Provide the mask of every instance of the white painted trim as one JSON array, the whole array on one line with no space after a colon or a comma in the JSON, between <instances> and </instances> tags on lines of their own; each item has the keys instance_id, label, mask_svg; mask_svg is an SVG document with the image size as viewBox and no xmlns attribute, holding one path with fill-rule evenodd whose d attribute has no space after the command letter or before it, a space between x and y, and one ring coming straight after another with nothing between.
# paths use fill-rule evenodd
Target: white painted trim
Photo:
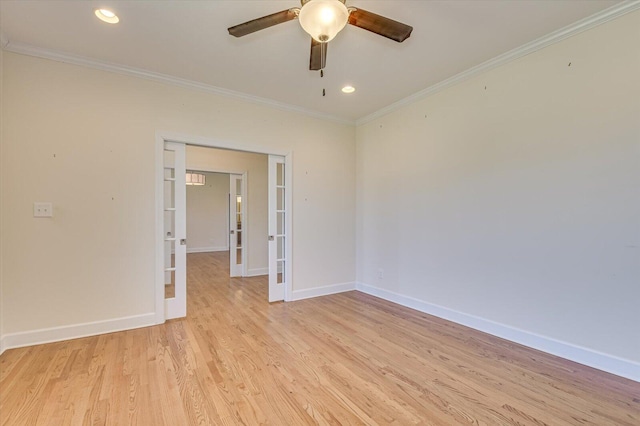
<instances>
[{"instance_id":1,"label":"white painted trim","mask_svg":"<svg viewBox=\"0 0 640 426\"><path fill-rule=\"evenodd\" d=\"M594 368L640 382L640 363L572 344L472 315L461 312L373 286L358 282L356 286L357 290L370 295L456 323L550 354Z\"/></svg>"},{"instance_id":2,"label":"white painted trim","mask_svg":"<svg viewBox=\"0 0 640 426\"><path fill-rule=\"evenodd\" d=\"M164 265L165 261L164 256L164 220L163 209L164 187L164 140L161 135L156 134L155 152L156 150L155 167L155 230L156 240L155 245L156 249L155 270L155 309L156 323L160 324L165 322L165 276Z\"/></svg>"},{"instance_id":3,"label":"white painted trim","mask_svg":"<svg viewBox=\"0 0 640 426\"><path fill-rule=\"evenodd\" d=\"M156 316L154 312L150 313L126 317L87 323L69 325L36 330L7 334L2 337L2 343L0 347L2 351L9 349L42 344L86 337L109 333L129 330L149 326L156 325Z\"/></svg>"},{"instance_id":4,"label":"white painted trim","mask_svg":"<svg viewBox=\"0 0 640 426\"><path fill-rule=\"evenodd\" d=\"M261 268L254 268L248 269L246 274L245 277L250 277L268 275L269 273L269 269L268 267L265 267Z\"/></svg>"},{"instance_id":5,"label":"white painted trim","mask_svg":"<svg viewBox=\"0 0 640 426\"><path fill-rule=\"evenodd\" d=\"M115 63L97 60L56 50L43 48L19 42L8 41L2 48L7 51L19 54L52 60L61 62L144 79L198 91L240 100L288 112L298 113L315 118L353 126L355 121L345 119L277 101L203 83Z\"/></svg>"},{"instance_id":6,"label":"white painted trim","mask_svg":"<svg viewBox=\"0 0 640 426\"><path fill-rule=\"evenodd\" d=\"M195 135L164 131L156 131L156 137L161 137L163 141L170 142L183 143L187 145L191 145L223 149L270 155L275 155L286 156L290 151L273 148L266 148L263 146L253 145L238 141L221 140ZM243 173L244 171L239 172Z\"/></svg>"},{"instance_id":7,"label":"white painted trim","mask_svg":"<svg viewBox=\"0 0 640 426\"><path fill-rule=\"evenodd\" d=\"M323 296L339 293L356 290L356 282L346 282L348 283L343 283L324 286L312 288L311 289L295 290L292 293L292 300L294 301Z\"/></svg>"},{"instance_id":8,"label":"white painted trim","mask_svg":"<svg viewBox=\"0 0 640 426\"><path fill-rule=\"evenodd\" d=\"M286 237L289 243L285 245L285 257L287 260L285 263L285 272L286 280L284 291L284 300L285 302L293 300L293 263L294 259L293 252L293 239L294 235L293 230L293 222L292 218L294 217L293 200L293 172L293 154L292 152L285 155L285 183L286 191L291 195L285 197L285 206L286 216L285 221L286 233Z\"/></svg>"},{"instance_id":9,"label":"white painted trim","mask_svg":"<svg viewBox=\"0 0 640 426\"><path fill-rule=\"evenodd\" d=\"M636 10L640 9L640 1L625 1L597 13L591 16L560 29L493 58L400 100L364 117L356 119L356 127L365 124L415 102L435 94L455 85L515 60L585 31Z\"/></svg>"},{"instance_id":10,"label":"white painted trim","mask_svg":"<svg viewBox=\"0 0 640 426\"><path fill-rule=\"evenodd\" d=\"M250 236L249 217L248 213L250 202L248 195L248 172L245 171L242 175L241 186L243 201L241 205L242 212L241 213L243 220L246 225L242 230L243 238L245 242L242 246L241 259L241 275L242 277L246 276L247 271L248 255L251 246L248 243Z\"/></svg>"},{"instance_id":11,"label":"white painted trim","mask_svg":"<svg viewBox=\"0 0 640 426\"><path fill-rule=\"evenodd\" d=\"M214 252L218 252L229 251L229 247L220 246L218 247L187 247L186 253L187 251L188 255L190 253L201 253Z\"/></svg>"}]
</instances>

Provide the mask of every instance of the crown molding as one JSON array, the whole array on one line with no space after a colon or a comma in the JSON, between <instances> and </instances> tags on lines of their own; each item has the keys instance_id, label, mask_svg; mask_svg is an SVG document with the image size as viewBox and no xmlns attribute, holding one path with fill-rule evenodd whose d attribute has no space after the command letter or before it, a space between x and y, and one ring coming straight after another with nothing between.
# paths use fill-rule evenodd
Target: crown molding
<instances>
[{"instance_id":1,"label":"crown molding","mask_svg":"<svg viewBox=\"0 0 640 426\"><path fill-rule=\"evenodd\" d=\"M620 3L572 24L498 56L413 94L364 117L356 119L356 127L365 124L415 102L435 94L455 85L522 57L607 22L615 19L633 11L640 9L640 0L633 0Z\"/></svg>"},{"instance_id":2,"label":"crown molding","mask_svg":"<svg viewBox=\"0 0 640 426\"><path fill-rule=\"evenodd\" d=\"M355 121L317 112L300 107L223 88L207 84L133 67L93 59L68 53L7 40L6 45L3 40L2 49L14 53L61 62L144 79L189 89L244 101L284 111L302 114L315 118L352 126L355 125Z\"/></svg>"},{"instance_id":3,"label":"crown molding","mask_svg":"<svg viewBox=\"0 0 640 426\"><path fill-rule=\"evenodd\" d=\"M404 98L373 113L353 121L288 104L194 81L123 65L96 60L55 50L42 48L27 44L10 41L0 28L0 44L3 50L15 53L57 61L145 79L171 85L227 97L265 106L284 111L297 113L345 125L358 126L365 124L415 102L435 94L457 84L563 40L634 11L640 9L640 0L627 0L526 44L498 56Z\"/></svg>"}]
</instances>

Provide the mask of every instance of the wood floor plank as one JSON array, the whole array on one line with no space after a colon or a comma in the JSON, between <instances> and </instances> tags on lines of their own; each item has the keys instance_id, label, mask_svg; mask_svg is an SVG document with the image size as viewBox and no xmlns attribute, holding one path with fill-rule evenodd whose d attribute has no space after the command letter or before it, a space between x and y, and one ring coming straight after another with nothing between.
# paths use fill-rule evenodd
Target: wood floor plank
<instances>
[{"instance_id":1,"label":"wood floor plank","mask_svg":"<svg viewBox=\"0 0 640 426\"><path fill-rule=\"evenodd\" d=\"M359 292L350 292L296 302L269 304L267 277L229 278L227 252L188 254L188 316L159 326L7 351L0 357L0 425L300 425L413 424L436 425L640 425L640 384L487 335Z\"/></svg>"}]
</instances>

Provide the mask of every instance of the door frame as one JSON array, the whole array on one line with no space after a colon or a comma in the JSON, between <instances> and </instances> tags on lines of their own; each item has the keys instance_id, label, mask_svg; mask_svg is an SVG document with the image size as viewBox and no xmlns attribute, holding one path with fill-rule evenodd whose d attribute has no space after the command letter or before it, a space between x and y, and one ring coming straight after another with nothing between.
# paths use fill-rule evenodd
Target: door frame
<instances>
[{"instance_id":1,"label":"door frame","mask_svg":"<svg viewBox=\"0 0 640 426\"><path fill-rule=\"evenodd\" d=\"M155 137L155 209L156 213L155 218L156 253L155 264L155 320L158 325L165 322L164 245L164 233L163 224L164 210L163 206L164 170L163 158L164 142L182 143L186 145L190 145L270 155L277 155L285 158L285 165L287 172L285 176L285 183L291 194L293 187L293 152L269 147L256 146L236 141L227 141L186 134L162 131L157 131ZM288 243L285 248L286 258L290 260L285 265L285 269L288 279L286 280L284 300L287 302L292 300L293 276L292 272L294 259L292 244ZM285 227L290 243L293 238L292 226L293 196L285 198L285 208L290 213L285 216ZM269 235L265 235L266 240Z\"/></svg>"}]
</instances>

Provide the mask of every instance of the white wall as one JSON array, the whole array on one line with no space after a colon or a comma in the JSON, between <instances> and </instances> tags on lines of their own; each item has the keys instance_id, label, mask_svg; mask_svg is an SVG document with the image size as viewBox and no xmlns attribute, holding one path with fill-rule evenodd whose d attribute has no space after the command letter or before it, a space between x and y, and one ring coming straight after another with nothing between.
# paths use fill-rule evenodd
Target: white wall
<instances>
[{"instance_id":1,"label":"white wall","mask_svg":"<svg viewBox=\"0 0 640 426\"><path fill-rule=\"evenodd\" d=\"M1 143L4 134L3 117L3 86L4 52L1 45L0 48L0 165L2 164L3 150L3 144ZM0 241L0 354L4 351L4 342L3 335L4 337L3 307L4 303L3 288L3 264L2 260L3 256L2 254L3 246ZM2 202L2 198L0 194L0 224L3 224L3 210L1 206ZM0 188L3 188L3 175L0 171ZM0 232L0 240L2 239ZM1 39L0 43L2 43ZM1 232L1 225L0 230Z\"/></svg>"},{"instance_id":2,"label":"white wall","mask_svg":"<svg viewBox=\"0 0 640 426\"><path fill-rule=\"evenodd\" d=\"M4 123L1 160L3 323L5 337L12 344L24 344L50 338L54 333L42 329L54 328L58 339L72 334L126 328L132 324L143 325L153 321L155 265L155 143L156 131L195 135L216 140L293 152L293 290L355 281L355 131L353 127L225 97L78 66L5 52L3 67L4 90L2 99ZM33 219L32 202L51 201L54 205L53 219Z\"/></svg>"},{"instance_id":3,"label":"white wall","mask_svg":"<svg viewBox=\"0 0 640 426\"><path fill-rule=\"evenodd\" d=\"M244 248L247 252L247 275L253 276L267 274L268 268L268 155L193 146L187 146L186 153L187 168L198 170L215 170L241 174L247 172L247 198L246 202L247 216L245 225L248 236L248 244L244 244ZM227 179L227 188L225 194L229 192L229 184Z\"/></svg>"},{"instance_id":4,"label":"white wall","mask_svg":"<svg viewBox=\"0 0 640 426\"><path fill-rule=\"evenodd\" d=\"M228 214L229 175L221 173L205 173L205 185L200 186L188 185L186 189L187 253L199 252L222 251L229 249Z\"/></svg>"},{"instance_id":5,"label":"white wall","mask_svg":"<svg viewBox=\"0 0 640 426\"><path fill-rule=\"evenodd\" d=\"M424 306L431 305L484 324L500 324L532 336L541 336L636 363L640 362L640 218L640 12L635 12L520 59L358 127L357 132L357 276L363 287Z\"/></svg>"}]
</instances>

